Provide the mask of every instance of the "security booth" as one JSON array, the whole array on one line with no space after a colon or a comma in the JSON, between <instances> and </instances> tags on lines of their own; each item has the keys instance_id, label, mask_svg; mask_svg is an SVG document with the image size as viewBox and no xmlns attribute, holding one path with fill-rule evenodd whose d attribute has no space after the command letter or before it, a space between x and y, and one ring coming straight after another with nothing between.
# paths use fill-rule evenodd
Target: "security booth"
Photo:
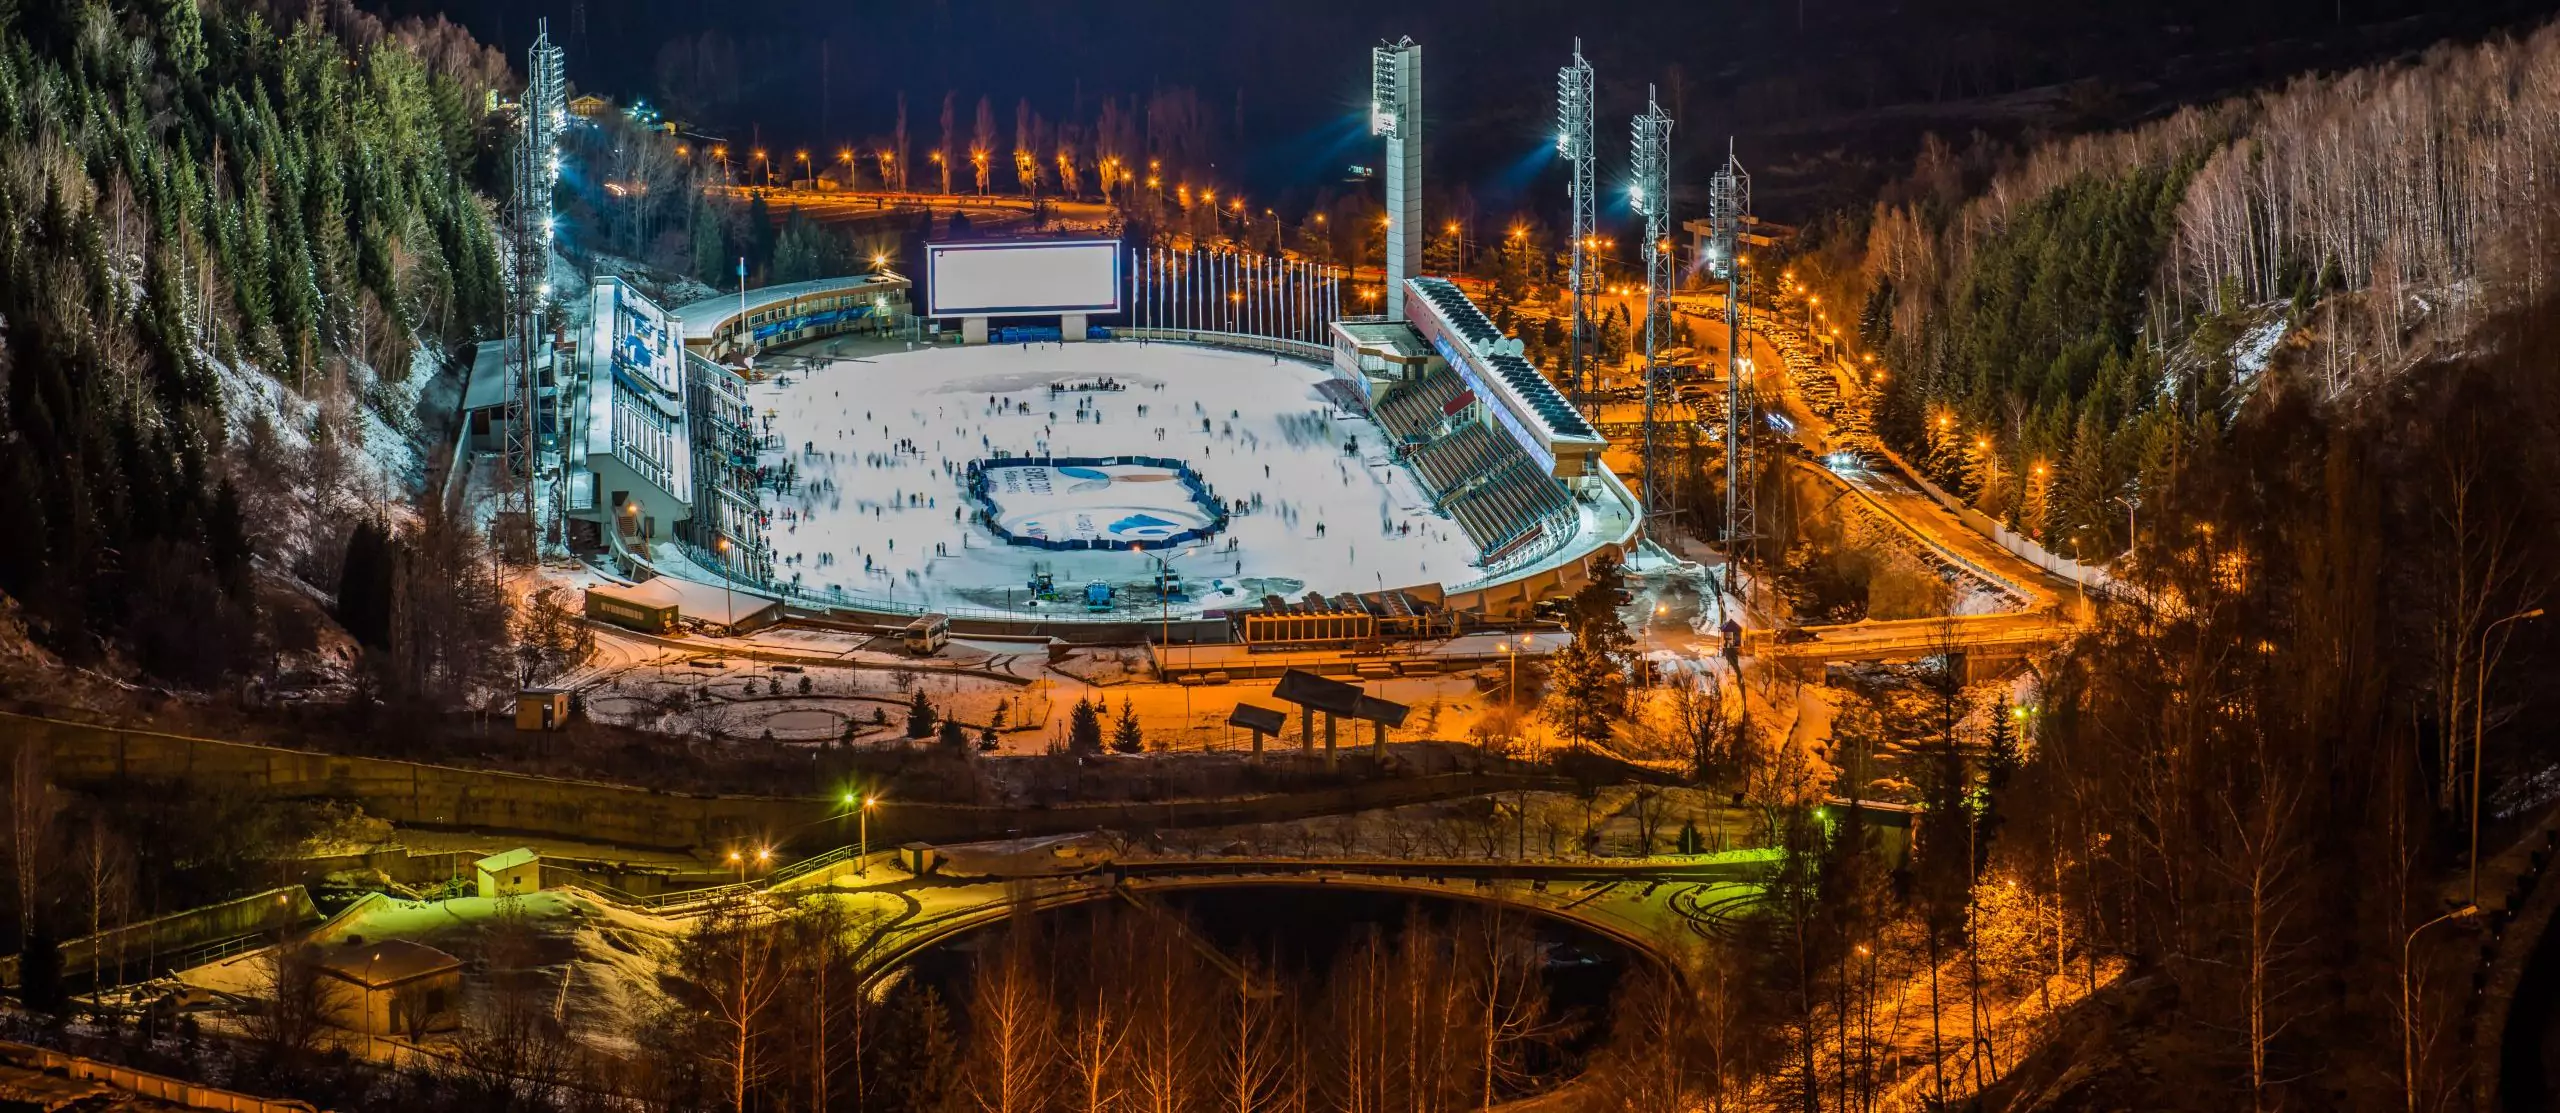
<instances>
[{"instance_id":1,"label":"security booth","mask_svg":"<svg viewBox=\"0 0 2560 1113\"><path fill-rule=\"evenodd\" d=\"M519 731L546 732L565 730L568 726L571 697L571 689L552 687L530 687L520 690L516 700L515 725Z\"/></svg>"}]
</instances>

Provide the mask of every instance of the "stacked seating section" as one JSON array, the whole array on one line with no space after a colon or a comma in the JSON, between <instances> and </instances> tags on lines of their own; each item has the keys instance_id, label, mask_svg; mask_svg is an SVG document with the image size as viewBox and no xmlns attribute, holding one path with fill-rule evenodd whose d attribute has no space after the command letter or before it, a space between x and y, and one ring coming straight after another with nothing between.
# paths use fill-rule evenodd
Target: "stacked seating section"
<instances>
[{"instance_id":1,"label":"stacked seating section","mask_svg":"<svg viewBox=\"0 0 2560 1113\"><path fill-rule=\"evenodd\" d=\"M1382 426L1399 441L1409 443L1424 439L1443 419L1447 406L1465 392L1465 383L1456 373L1443 367L1397 386L1385 394L1376 407L1375 416Z\"/></svg>"},{"instance_id":2,"label":"stacked seating section","mask_svg":"<svg viewBox=\"0 0 2560 1113\"><path fill-rule=\"evenodd\" d=\"M1481 420L1470 420L1444 435L1412 448L1409 459L1416 475L1433 495L1438 508L1454 518L1491 564L1537 535L1571 536L1577 511L1566 488L1526 453L1516 441Z\"/></svg>"},{"instance_id":3,"label":"stacked seating section","mask_svg":"<svg viewBox=\"0 0 2560 1113\"><path fill-rule=\"evenodd\" d=\"M1510 434L1476 414L1448 429L1449 411L1466 392L1466 380L1445 366L1387 392L1373 409L1376 419L1404 449L1415 472L1442 511L1454 519L1482 554L1479 564L1491 566L1549 548L1576 533L1578 512L1571 493ZM1496 349L1503 339L1498 329L1458 288L1442 279L1413 279L1413 286L1472 347L1484 364L1556 434L1583 438L1596 435L1585 419L1526 360Z\"/></svg>"},{"instance_id":4,"label":"stacked seating section","mask_svg":"<svg viewBox=\"0 0 2560 1113\"><path fill-rule=\"evenodd\" d=\"M1485 555L1484 563L1495 563L1531 536L1561 529L1569 537L1576 512L1569 495L1558 481L1514 446L1511 459L1452 499L1446 508Z\"/></svg>"},{"instance_id":5,"label":"stacked seating section","mask_svg":"<svg viewBox=\"0 0 2560 1113\"><path fill-rule=\"evenodd\" d=\"M1415 450L1411 458L1416 469L1430 491L1452 493L1469 477L1488 474L1518 452L1515 448L1508 456L1503 451L1508 442L1482 422L1469 422L1457 430Z\"/></svg>"}]
</instances>

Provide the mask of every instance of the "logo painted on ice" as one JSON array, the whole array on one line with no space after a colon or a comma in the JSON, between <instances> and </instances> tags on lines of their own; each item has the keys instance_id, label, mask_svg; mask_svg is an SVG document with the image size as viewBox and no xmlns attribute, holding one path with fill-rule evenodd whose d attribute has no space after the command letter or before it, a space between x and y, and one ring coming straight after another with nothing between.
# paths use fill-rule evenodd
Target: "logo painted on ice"
<instances>
[{"instance_id":1,"label":"logo painted on ice","mask_svg":"<svg viewBox=\"0 0 2560 1113\"><path fill-rule=\"evenodd\" d=\"M1137 512L1112 523L1110 527L1111 532L1118 535L1152 538L1167 536L1173 532L1177 523L1142 512Z\"/></svg>"}]
</instances>

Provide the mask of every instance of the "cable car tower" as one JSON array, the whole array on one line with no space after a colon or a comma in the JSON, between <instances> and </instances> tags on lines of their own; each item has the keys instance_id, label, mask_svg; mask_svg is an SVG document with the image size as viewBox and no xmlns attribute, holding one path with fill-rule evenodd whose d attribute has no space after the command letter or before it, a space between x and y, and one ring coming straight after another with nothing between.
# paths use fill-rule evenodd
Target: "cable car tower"
<instances>
[{"instance_id":1,"label":"cable car tower","mask_svg":"<svg viewBox=\"0 0 2560 1113\"><path fill-rule=\"evenodd\" d=\"M1644 317L1643 414L1643 514L1648 535L1652 518L1677 512L1667 484L1662 452L1669 447L1657 438L1657 398L1664 384L1658 353L1667 346L1665 301L1674 287L1672 246L1670 242L1671 166L1670 139L1673 122L1660 108L1653 87L1649 85L1647 111L1632 120L1630 206L1645 219L1643 258L1646 269Z\"/></svg>"},{"instance_id":2,"label":"cable car tower","mask_svg":"<svg viewBox=\"0 0 2560 1113\"><path fill-rule=\"evenodd\" d=\"M1570 260L1569 282L1570 356L1567 370L1568 387L1587 409L1589 396L1584 392L1586 337L1589 323L1584 301L1591 281L1585 253L1595 234L1593 115L1594 72L1581 53L1581 41L1575 38L1572 62L1558 71L1558 154L1569 162L1571 215L1569 232Z\"/></svg>"},{"instance_id":3,"label":"cable car tower","mask_svg":"<svg viewBox=\"0 0 2560 1113\"><path fill-rule=\"evenodd\" d=\"M1751 360L1743 354L1745 342L1743 305L1747 280L1740 253L1744 225L1750 220L1750 179L1734 155L1729 138L1727 160L1709 180L1709 236L1701 263L1709 278L1724 280L1728 386L1725 431L1725 520L1722 538L1729 569L1729 586L1737 587L1750 546L1757 537L1755 503L1757 476L1753 448L1759 417Z\"/></svg>"}]
</instances>

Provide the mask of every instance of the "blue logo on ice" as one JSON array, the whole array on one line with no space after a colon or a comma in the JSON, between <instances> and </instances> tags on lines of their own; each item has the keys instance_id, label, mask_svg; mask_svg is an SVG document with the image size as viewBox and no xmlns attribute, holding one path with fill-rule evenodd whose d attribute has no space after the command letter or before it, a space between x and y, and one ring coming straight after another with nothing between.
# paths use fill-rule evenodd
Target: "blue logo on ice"
<instances>
[{"instance_id":1,"label":"blue logo on ice","mask_svg":"<svg viewBox=\"0 0 2560 1113\"><path fill-rule=\"evenodd\" d=\"M1079 479L1108 481L1111 477L1108 473L1095 468L1076 466L1064 466L1057 469L1060 474L1073 478Z\"/></svg>"},{"instance_id":2,"label":"blue logo on ice","mask_svg":"<svg viewBox=\"0 0 2560 1113\"><path fill-rule=\"evenodd\" d=\"M1115 534L1157 537L1169 535L1175 523L1139 511L1112 523L1110 529Z\"/></svg>"}]
</instances>

